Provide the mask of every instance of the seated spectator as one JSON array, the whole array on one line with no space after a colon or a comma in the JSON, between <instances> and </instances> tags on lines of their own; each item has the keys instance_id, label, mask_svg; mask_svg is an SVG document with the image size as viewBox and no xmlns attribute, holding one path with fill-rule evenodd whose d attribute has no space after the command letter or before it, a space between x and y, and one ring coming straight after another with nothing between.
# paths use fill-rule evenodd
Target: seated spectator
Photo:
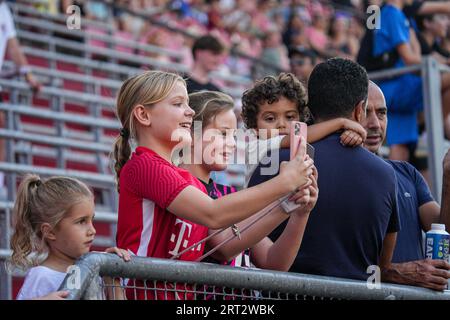
<instances>
[{"instance_id":1,"label":"seated spectator","mask_svg":"<svg viewBox=\"0 0 450 320\"><path fill-rule=\"evenodd\" d=\"M208 29L210 30L217 29L221 30L224 28L224 24L222 20L222 14L220 4L221 0L210 0L209 3L210 7L208 11Z\"/></svg>"},{"instance_id":2,"label":"seated spectator","mask_svg":"<svg viewBox=\"0 0 450 320\"><path fill-rule=\"evenodd\" d=\"M320 54L325 56L326 49L329 43L329 39L326 31L328 28L328 22L325 17L321 15L315 14L313 18L312 26L306 30L306 34L309 40L311 47Z\"/></svg>"},{"instance_id":3,"label":"seated spectator","mask_svg":"<svg viewBox=\"0 0 450 320\"><path fill-rule=\"evenodd\" d=\"M383 270L390 265L395 242L396 233L399 229L396 188L396 177L393 168L384 161L361 147L348 148L341 145L339 132L313 144L315 151L315 162L319 175L319 184L320 196L308 222L300 250L290 271L311 274L367 280L368 276L366 271L369 266L379 266ZM360 122L364 119L368 90L368 77L366 71L357 64L349 60L335 58L316 66L311 75L308 84L308 94L309 108L316 123L341 117ZM260 165L251 178L249 187L270 179L269 175L261 176L261 170L264 166ZM280 162L289 159L289 150L280 149ZM281 225L271 235L272 240L276 239L285 226Z\"/></svg>"},{"instance_id":4,"label":"seated spectator","mask_svg":"<svg viewBox=\"0 0 450 320\"><path fill-rule=\"evenodd\" d=\"M88 1L86 4L86 18L93 20L101 21L105 21L109 20L109 18L110 12L109 12L107 4L99 2Z\"/></svg>"},{"instance_id":5,"label":"seated spectator","mask_svg":"<svg viewBox=\"0 0 450 320\"><path fill-rule=\"evenodd\" d=\"M143 44L156 46L158 47L165 48L165 38L168 34L165 29L150 26L150 24L146 24L143 30L142 36L141 36L139 41ZM155 59L162 62L170 62L170 57L164 54L155 52L150 52L146 50L140 50L139 52L141 56L148 57Z\"/></svg>"},{"instance_id":6,"label":"seated spectator","mask_svg":"<svg viewBox=\"0 0 450 320\"><path fill-rule=\"evenodd\" d=\"M126 31L123 20L122 19L119 23L119 28L117 28L114 32L114 37L116 41L115 50L118 52L134 54L134 50L132 47L124 45L120 45L120 44L123 40L128 41L133 41L133 34L127 31Z\"/></svg>"},{"instance_id":7,"label":"seated spectator","mask_svg":"<svg viewBox=\"0 0 450 320\"><path fill-rule=\"evenodd\" d=\"M272 29L265 34L263 38L263 49L261 53L260 59L274 66L272 67L264 65L258 65L256 69L255 68L254 78L261 78L268 75L276 75L279 73L279 69L283 70L287 70L289 67L289 60L286 49L281 40L280 32L276 29Z\"/></svg>"},{"instance_id":8,"label":"seated spectator","mask_svg":"<svg viewBox=\"0 0 450 320\"><path fill-rule=\"evenodd\" d=\"M58 1L56 0L43 0L45 1L41 1L38 3L34 4L34 7L40 11L52 14L57 14L58 12Z\"/></svg>"},{"instance_id":9,"label":"seated spectator","mask_svg":"<svg viewBox=\"0 0 450 320\"><path fill-rule=\"evenodd\" d=\"M416 20L420 31L418 34L418 38L421 48L422 55L432 55L440 64L449 64L450 60L439 52L440 51L439 46L440 41L446 37L449 26L449 15L437 13L438 14L422 15L417 17ZM441 86L443 113L444 125L446 137L450 139L450 73L441 73Z\"/></svg>"},{"instance_id":10,"label":"seated spectator","mask_svg":"<svg viewBox=\"0 0 450 320\"><path fill-rule=\"evenodd\" d=\"M354 60L355 59L359 49L359 45L358 40L349 34L349 26L350 20L348 16L339 12L331 21L330 24L329 37L330 35L327 51L329 51L330 56L336 56L343 57Z\"/></svg>"},{"instance_id":11,"label":"seated spectator","mask_svg":"<svg viewBox=\"0 0 450 320\"><path fill-rule=\"evenodd\" d=\"M387 128L387 142L390 147L390 159L397 160L414 160L418 137L418 125L417 116L423 109L422 84L420 76L415 74L406 74L395 78L378 82L385 96L391 125ZM374 56L388 56L394 68L400 68L406 65L412 65L421 63L422 50L411 20L407 18L411 13L405 14L402 10L411 11L404 8L409 2L405 0L400 1L388 0L381 10L380 23L380 29L374 30ZM433 40L439 33L441 23L437 20L431 20L425 17L422 21L422 27L427 29L422 40L423 48L429 52L428 46L432 46ZM447 76L442 76L441 85L443 92L443 99L444 127L448 138L450 135L449 99L447 93L448 89ZM415 10L424 15L423 9L429 10L425 4Z\"/></svg>"},{"instance_id":12,"label":"seated spectator","mask_svg":"<svg viewBox=\"0 0 450 320\"><path fill-rule=\"evenodd\" d=\"M225 48L217 38L211 35L206 35L197 39L194 43L192 49L192 54L194 62L191 72L187 75L188 79L186 81L188 93L204 90L215 91L221 91L216 85L211 82L210 76L210 72L217 70L223 62L223 55L225 51Z\"/></svg>"},{"instance_id":13,"label":"seated spectator","mask_svg":"<svg viewBox=\"0 0 450 320\"><path fill-rule=\"evenodd\" d=\"M289 48L292 46L293 37L306 28L307 25L305 21L297 14L292 14L290 17L286 27L283 33L283 42L286 47Z\"/></svg>"},{"instance_id":14,"label":"seated spectator","mask_svg":"<svg viewBox=\"0 0 450 320\"><path fill-rule=\"evenodd\" d=\"M389 118L391 123L387 130L387 143L390 147L390 153L389 158L393 160L402 160L407 161L411 159L415 152L418 138L418 132L417 113L423 109L422 82L420 76L413 74L406 74L392 79L379 81L378 83L384 94L388 108ZM406 65L412 65L421 63L421 53L420 46L414 31L410 26L410 22L402 11L408 0L387 0L385 5L381 8L380 22L381 20L380 29L374 29L374 48L373 56L389 55L394 63L394 68L400 68Z\"/></svg>"},{"instance_id":15,"label":"seated spectator","mask_svg":"<svg viewBox=\"0 0 450 320\"><path fill-rule=\"evenodd\" d=\"M316 54L311 50L301 48L299 49L292 49L290 52L290 60L291 72L301 81L306 84L312 71L316 64Z\"/></svg>"},{"instance_id":16,"label":"seated spectator","mask_svg":"<svg viewBox=\"0 0 450 320\"><path fill-rule=\"evenodd\" d=\"M252 14L252 23L254 27L262 33L268 32L273 25L272 21L269 17L270 11L273 7L276 1L270 0L256 0L256 7Z\"/></svg>"}]
</instances>

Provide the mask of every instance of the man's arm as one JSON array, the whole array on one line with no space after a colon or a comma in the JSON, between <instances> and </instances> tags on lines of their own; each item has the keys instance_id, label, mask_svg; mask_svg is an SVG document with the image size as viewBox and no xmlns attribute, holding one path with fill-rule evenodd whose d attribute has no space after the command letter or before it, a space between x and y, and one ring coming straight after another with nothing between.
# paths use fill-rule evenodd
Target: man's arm
<instances>
[{"instance_id":1,"label":"man's arm","mask_svg":"<svg viewBox=\"0 0 450 320\"><path fill-rule=\"evenodd\" d=\"M408 42L404 42L398 45L397 48L398 53L406 65L412 65L421 63L421 53L420 44L414 31L411 27L410 29L410 35L409 37L410 41Z\"/></svg>"},{"instance_id":2,"label":"man's arm","mask_svg":"<svg viewBox=\"0 0 450 320\"><path fill-rule=\"evenodd\" d=\"M450 264L443 260L435 260L428 259L422 260L401 263L393 263L382 270L382 282L390 282L400 284L417 286L442 291L446 289L448 279L450 278Z\"/></svg>"},{"instance_id":3,"label":"man's arm","mask_svg":"<svg viewBox=\"0 0 450 320\"><path fill-rule=\"evenodd\" d=\"M382 271L382 275L383 274L383 270L388 269L391 264L392 259L396 243L397 236L397 232L389 232L391 233L387 233L383 241L383 246L380 258L379 266Z\"/></svg>"},{"instance_id":4,"label":"man's arm","mask_svg":"<svg viewBox=\"0 0 450 320\"><path fill-rule=\"evenodd\" d=\"M427 231L431 229L431 223L438 223L445 224L447 231L450 231L450 148L446 154L443 160L443 179L442 190L441 207L436 201L431 201L426 203L419 208L419 212L423 230Z\"/></svg>"},{"instance_id":5,"label":"man's arm","mask_svg":"<svg viewBox=\"0 0 450 320\"><path fill-rule=\"evenodd\" d=\"M383 247L380 259L381 279L384 282L389 282L401 284L418 286L441 291L446 289L448 280L450 277L450 264L443 260L422 260L403 263L391 263L394 249L395 247L397 233L387 233L387 234L383 242Z\"/></svg>"},{"instance_id":6,"label":"man's arm","mask_svg":"<svg viewBox=\"0 0 450 320\"><path fill-rule=\"evenodd\" d=\"M426 203L419 207L419 212L420 220L422 227L422 229L426 232L430 230L431 228L431 224L434 223L439 223L440 218L441 208L437 202L435 201L431 201Z\"/></svg>"},{"instance_id":7,"label":"man's arm","mask_svg":"<svg viewBox=\"0 0 450 320\"><path fill-rule=\"evenodd\" d=\"M427 15L439 13L448 14L450 14L450 1L424 1L420 8L418 12L419 15Z\"/></svg>"}]
</instances>

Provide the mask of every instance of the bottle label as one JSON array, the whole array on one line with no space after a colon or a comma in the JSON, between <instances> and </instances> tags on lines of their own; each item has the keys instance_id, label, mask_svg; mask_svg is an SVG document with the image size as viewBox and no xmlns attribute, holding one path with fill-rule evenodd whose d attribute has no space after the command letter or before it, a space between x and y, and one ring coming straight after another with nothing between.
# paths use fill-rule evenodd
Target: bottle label
<instances>
[{"instance_id":1,"label":"bottle label","mask_svg":"<svg viewBox=\"0 0 450 320\"><path fill-rule=\"evenodd\" d=\"M450 239L450 235L431 234L427 234L426 241L426 258L433 259L439 259L443 260L448 261L449 257Z\"/></svg>"}]
</instances>

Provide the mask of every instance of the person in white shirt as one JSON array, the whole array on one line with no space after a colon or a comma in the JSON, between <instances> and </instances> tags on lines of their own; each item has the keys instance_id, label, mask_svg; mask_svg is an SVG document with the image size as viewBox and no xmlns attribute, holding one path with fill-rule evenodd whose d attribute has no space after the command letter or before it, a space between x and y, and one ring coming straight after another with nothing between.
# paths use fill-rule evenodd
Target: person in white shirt
<instances>
[{"instance_id":1,"label":"person in white shirt","mask_svg":"<svg viewBox=\"0 0 450 320\"><path fill-rule=\"evenodd\" d=\"M23 285L17 297L20 301L24 299L63 298L63 292L57 292L69 270L78 258L89 252L96 233L93 223L94 215L94 198L92 192L85 184L78 180L66 177L52 177L43 181L36 175L29 174L24 177L19 187L13 213L13 223L14 231L11 241L12 254L11 265L22 269L32 268L28 271ZM126 261L130 261L130 255L127 251L113 247L105 251L109 253L115 253ZM124 298L117 286L115 289L108 289L106 293L107 297ZM92 298L102 298L103 296L100 290L96 290L97 296ZM105 277L104 282L109 285L113 280ZM101 278L97 278L100 285ZM41 259L46 254L45 258Z\"/></svg>"},{"instance_id":2,"label":"person in white shirt","mask_svg":"<svg viewBox=\"0 0 450 320\"><path fill-rule=\"evenodd\" d=\"M0 0L0 71L1 69L7 52L8 54L15 64L20 74L23 75L33 90L40 90L41 84L33 77L26 58L21 49L16 36L16 32L11 13L9 8L4 0Z\"/></svg>"},{"instance_id":3,"label":"person in white shirt","mask_svg":"<svg viewBox=\"0 0 450 320\"><path fill-rule=\"evenodd\" d=\"M0 0L0 78L1 76L1 72L6 52L15 64L18 69L13 73L22 75L34 92L40 91L41 84L34 78L30 68L29 68L27 60L20 47L17 37L11 13L8 6L4 0ZM5 153L4 140L0 138L0 161L5 161ZM4 128L4 116L3 112L0 112L0 128ZM4 184L4 177L3 172L0 172L0 188L2 188ZM6 195L2 194L1 191L6 190L5 188L0 190L0 197L4 198ZM1 89L2 89L0 85L0 103L2 102Z\"/></svg>"}]
</instances>

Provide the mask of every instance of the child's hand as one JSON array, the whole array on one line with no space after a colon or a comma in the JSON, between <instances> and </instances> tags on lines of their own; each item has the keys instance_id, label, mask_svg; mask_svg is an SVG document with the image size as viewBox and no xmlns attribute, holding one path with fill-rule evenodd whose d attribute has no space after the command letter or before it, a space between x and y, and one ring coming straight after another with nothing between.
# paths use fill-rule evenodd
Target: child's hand
<instances>
[{"instance_id":1,"label":"child's hand","mask_svg":"<svg viewBox=\"0 0 450 320\"><path fill-rule=\"evenodd\" d=\"M367 137L367 132L362 125L355 121L350 120L348 119L344 119L343 125L342 128L343 129L346 131L350 130L356 133L362 138L363 142L364 142Z\"/></svg>"},{"instance_id":2,"label":"child's hand","mask_svg":"<svg viewBox=\"0 0 450 320\"><path fill-rule=\"evenodd\" d=\"M304 197L299 198L299 202L296 201L297 204L304 204L293 212L297 214L298 215L302 215L309 214L315 206L318 199L319 190L317 185L318 175L317 169L316 169L314 165L313 169L313 173L310 178L312 182L311 185L306 189L308 190L307 197L308 198Z\"/></svg>"},{"instance_id":3,"label":"child's hand","mask_svg":"<svg viewBox=\"0 0 450 320\"><path fill-rule=\"evenodd\" d=\"M363 137L356 132L352 130L345 130L341 135L341 144L348 147L354 147L358 146L362 144L364 140Z\"/></svg>"},{"instance_id":4,"label":"child's hand","mask_svg":"<svg viewBox=\"0 0 450 320\"><path fill-rule=\"evenodd\" d=\"M309 182L310 185L299 190L294 194L288 199L289 201L294 202L298 205L305 206L310 200L310 186L312 183L312 178L311 180L310 178L311 182Z\"/></svg>"},{"instance_id":5,"label":"child's hand","mask_svg":"<svg viewBox=\"0 0 450 320\"><path fill-rule=\"evenodd\" d=\"M297 191L304 188L308 186L311 182L309 178L313 172L312 169L314 162L306 153L306 141L302 136L300 139L300 144L298 149L297 154L291 161L287 162L282 162L280 168L280 176L284 176L284 181L291 186L291 191L296 190Z\"/></svg>"},{"instance_id":6,"label":"child's hand","mask_svg":"<svg viewBox=\"0 0 450 320\"><path fill-rule=\"evenodd\" d=\"M53 292L45 296L39 297L32 300L65 300L69 294L69 292L67 291L55 291L57 292Z\"/></svg>"},{"instance_id":7,"label":"child's hand","mask_svg":"<svg viewBox=\"0 0 450 320\"><path fill-rule=\"evenodd\" d=\"M122 249L115 247L110 247L105 250L105 252L110 253L114 253L118 255L120 257L126 262L130 261L131 260L131 256L129 252L123 249Z\"/></svg>"}]
</instances>

